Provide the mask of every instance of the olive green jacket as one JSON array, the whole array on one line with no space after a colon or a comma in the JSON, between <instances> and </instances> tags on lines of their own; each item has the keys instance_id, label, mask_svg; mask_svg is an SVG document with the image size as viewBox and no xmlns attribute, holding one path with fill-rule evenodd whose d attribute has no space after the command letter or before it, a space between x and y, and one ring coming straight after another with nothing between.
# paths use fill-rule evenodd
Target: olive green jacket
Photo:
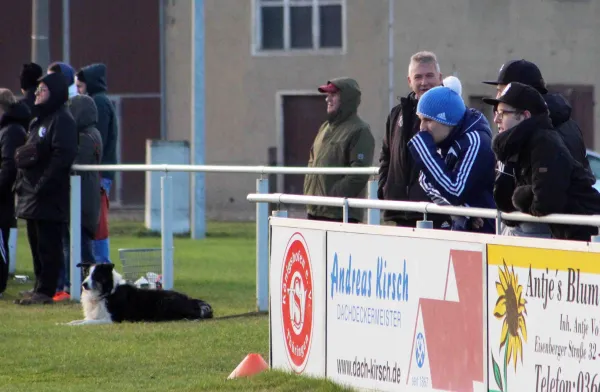
<instances>
[{"instance_id":1,"label":"olive green jacket","mask_svg":"<svg viewBox=\"0 0 600 392\"><path fill-rule=\"evenodd\" d=\"M329 116L328 120L321 125L310 152L308 167L368 167L372 165L374 150L374 139L369 126L357 114L357 109L360 103L361 92L356 81L349 78L339 78L329 81L340 90L340 108ZM314 174L305 176L304 189L304 195L356 198L364 198L366 185L369 179L369 175L336 175ZM338 207L316 206L308 206L307 211L311 215L335 219L342 219L342 208ZM363 221L363 209L350 209L348 217Z\"/></svg>"}]
</instances>

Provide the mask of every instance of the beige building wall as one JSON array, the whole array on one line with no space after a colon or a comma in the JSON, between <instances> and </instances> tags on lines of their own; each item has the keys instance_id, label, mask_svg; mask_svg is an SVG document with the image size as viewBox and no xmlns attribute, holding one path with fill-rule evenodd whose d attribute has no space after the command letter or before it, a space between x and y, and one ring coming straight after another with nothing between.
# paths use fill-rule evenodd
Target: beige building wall
<instances>
[{"instance_id":1,"label":"beige building wall","mask_svg":"<svg viewBox=\"0 0 600 392\"><path fill-rule=\"evenodd\" d=\"M253 0L205 0L206 32L206 164L266 165L268 147L282 147L278 92L309 92L328 79L337 76L350 76L357 79L364 94L359 113L371 126L377 142L375 160L376 166L388 109L388 0L346 0L346 17L345 54L313 55L309 54L253 55ZM536 0L454 0L450 1L426 0L412 2L395 0L394 41L395 95L405 95L407 66L411 54L422 49L437 52L444 75L455 73L463 81L463 96L493 94L493 88L479 81L495 78L502 63L513 58L525 58L539 65L548 83L594 84L596 101L600 98L597 66L600 62L600 45L594 42L600 37L600 1ZM190 124L191 24L191 0L171 0L166 2L167 126L169 140L189 140ZM207 208L210 218L229 219L254 219L254 205L245 201L246 194L254 191L257 175L211 174L206 176ZM600 127L600 107L595 106L595 126ZM600 150L600 135L596 132L596 149Z\"/></svg>"}]
</instances>

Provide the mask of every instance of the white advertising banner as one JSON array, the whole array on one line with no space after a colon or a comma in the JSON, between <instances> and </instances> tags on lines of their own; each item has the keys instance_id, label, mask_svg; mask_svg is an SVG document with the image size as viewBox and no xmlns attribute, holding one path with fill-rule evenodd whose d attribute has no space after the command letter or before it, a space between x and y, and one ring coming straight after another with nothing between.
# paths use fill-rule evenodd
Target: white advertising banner
<instances>
[{"instance_id":1,"label":"white advertising banner","mask_svg":"<svg viewBox=\"0 0 600 392\"><path fill-rule=\"evenodd\" d=\"M488 261L489 375L490 392L534 391L545 392L555 391L600 392L600 285L600 254L590 252L497 245L488 245Z\"/></svg>"},{"instance_id":2,"label":"white advertising banner","mask_svg":"<svg viewBox=\"0 0 600 392\"><path fill-rule=\"evenodd\" d=\"M325 377L325 289L326 285L325 272L325 240L326 234L325 230L301 229L272 226L270 270L271 367L312 376Z\"/></svg>"},{"instance_id":3,"label":"white advertising banner","mask_svg":"<svg viewBox=\"0 0 600 392\"><path fill-rule=\"evenodd\" d=\"M360 388L388 391L487 391L485 371L486 355L484 300L485 276L485 244L409 237L336 232L328 231L327 236L327 377L337 382Z\"/></svg>"}]
</instances>

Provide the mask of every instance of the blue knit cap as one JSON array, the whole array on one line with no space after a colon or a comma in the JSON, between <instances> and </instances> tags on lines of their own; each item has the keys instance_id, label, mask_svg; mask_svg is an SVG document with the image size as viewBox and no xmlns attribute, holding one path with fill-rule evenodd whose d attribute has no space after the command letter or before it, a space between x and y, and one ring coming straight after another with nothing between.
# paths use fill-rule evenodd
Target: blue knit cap
<instances>
[{"instance_id":1,"label":"blue knit cap","mask_svg":"<svg viewBox=\"0 0 600 392\"><path fill-rule=\"evenodd\" d=\"M68 85L70 85L74 83L75 72L73 68L69 65L63 62L57 62L60 67L63 75L64 75L67 80Z\"/></svg>"},{"instance_id":2,"label":"blue knit cap","mask_svg":"<svg viewBox=\"0 0 600 392\"><path fill-rule=\"evenodd\" d=\"M443 86L438 86L429 90L419 99L417 107L417 114L425 117L445 125L454 126L460 122L466 111L466 107L460 95L450 88Z\"/></svg>"}]
</instances>

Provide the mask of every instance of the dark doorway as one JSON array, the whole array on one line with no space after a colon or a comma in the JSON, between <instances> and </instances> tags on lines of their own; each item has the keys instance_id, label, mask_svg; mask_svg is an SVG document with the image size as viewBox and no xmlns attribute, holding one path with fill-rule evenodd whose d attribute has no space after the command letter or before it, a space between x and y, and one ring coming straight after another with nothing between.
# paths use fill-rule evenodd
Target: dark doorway
<instances>
[{"instance_id":1,"label":"dark doorway","mask_svg":"<svg viewBox=\"0 0 600 392\"><path fill-rule=\"evenodd\" d=\"M326 119L326 104L324 95L287 95L282 98L283 126L283 166L294 166L307 167L310 149L319 128ZM283 184L284 193L295 194L303 194L304 175L284 175Z\"/></svg>"}]
</instances>

